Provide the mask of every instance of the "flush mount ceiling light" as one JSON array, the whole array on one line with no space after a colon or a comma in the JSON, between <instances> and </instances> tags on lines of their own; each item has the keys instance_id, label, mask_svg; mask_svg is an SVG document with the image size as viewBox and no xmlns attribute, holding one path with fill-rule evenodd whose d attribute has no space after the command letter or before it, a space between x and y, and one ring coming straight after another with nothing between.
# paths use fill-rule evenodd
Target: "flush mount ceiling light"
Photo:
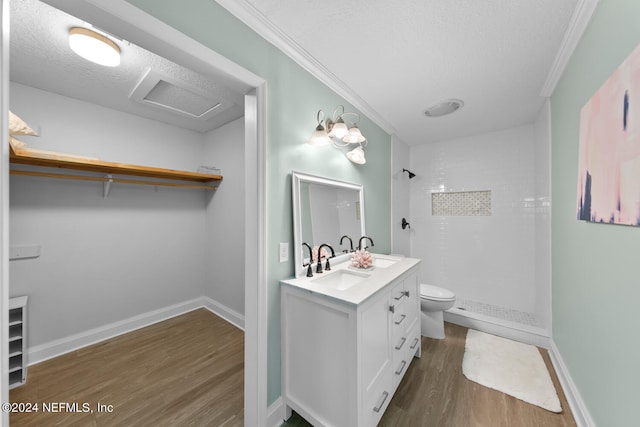
<instances>
[{"instance_id":1,"label":"flush mount ceiling light","mask_svg":"<svg viewBox=\"0 0 640 427\"><path fill-rule=\"evenodd\" d=\"M323 111L319 110L317 114L317 126L307 143L316 146L333 145L337 147L345 147L354 144L358 144L358 146L345 155L351 161L358 164L364 164L366 161L363 148L367 145L367 141L356 124L360 121L360 117L357 113L345 112L343 106L339 105L334 111L331 119L324 120L325 115ZM355 117L354 121L345 121L345 117Z\"/></svg>"},{"instance_id":2,"label":"flush mount ceiling light","mask_svg":"<svg viewBox=\"0 0 640 427\"><path fill-rule=\"evenodd\" d=\"M100 65L112 67L120 65L120 49L116 43L109 38L97 32L86 28L76 27L72 27L69 31L69 44L71 49L77 54L85 59Z\"/></svg>"},{"instance_id":3,"label":"flush mount ceiling light","mask_svg":"<svg viewBox=\"0 0 640 427\"><path fill-rule=\"evenodd\" d=\"M425 110L424 114L428 117L439 117L450 114L458 110L463 107L464 103L462 100L456 99L448 99L431 106Z\"/></svg>"}]
</instances>

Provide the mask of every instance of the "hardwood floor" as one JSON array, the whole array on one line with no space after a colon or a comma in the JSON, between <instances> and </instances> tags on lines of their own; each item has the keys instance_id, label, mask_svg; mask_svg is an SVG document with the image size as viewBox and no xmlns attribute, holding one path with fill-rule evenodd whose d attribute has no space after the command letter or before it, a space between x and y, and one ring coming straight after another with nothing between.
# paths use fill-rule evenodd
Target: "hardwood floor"
<instances>
[{"instance_id":1,"label":"hardwood floor","mask_svg":"<svg viewBox=\"0 0 640 427\"><path fill-rule=\"evenodd\" d=\"M413 361L384 415L379 423L380 427L400 426L405 427L561 427L576 425L546 350L540 350L554 382L564 412L558 415L505 394L480 385L467 379L462 373L462 364L467 328L445 322L446 339L440 340L422 338L422 357ZM309 424L296 414L287 421L286 426L308 426Z\"/></svg>"},{"instance_id":2,"label":"hardwood floor","mask_svg":"<svg viewBox=\"0 0 640 427\"><path fill-rule=\"evenodd\" d=\"M35 426L243 426L244 333L205 309L200 309L29 367L26 384L10 391L11 402L38 404L38 413L11 413L11 427ZM413 361L381 421L379 426L426 427L566 427L576 426L546 350L541 353L549 369L564 410L563 414L555 414L502 393L482 386L466 379L461 370L467 328L445 323L447 338L441 341L422 337L423 357ZM285 426L309 426L305 420L295 414ZM98 412L98 404L105 405L102 412ZM85 402L90 412L83 412Z\"/></svg>"},{"instance_id":3,"label":"hardwood floor","mask_svg":"<svg viewBox=\"0 0 640 427\"><path fill-rule=\"evenodd\" d=\"M9 419L12 427L31 426L243 426L244 332L203 308L191 312L29 367L26 384L10 391L11 402L38 403L38 413L12 413Z\"/></svg>"}]
</instances>

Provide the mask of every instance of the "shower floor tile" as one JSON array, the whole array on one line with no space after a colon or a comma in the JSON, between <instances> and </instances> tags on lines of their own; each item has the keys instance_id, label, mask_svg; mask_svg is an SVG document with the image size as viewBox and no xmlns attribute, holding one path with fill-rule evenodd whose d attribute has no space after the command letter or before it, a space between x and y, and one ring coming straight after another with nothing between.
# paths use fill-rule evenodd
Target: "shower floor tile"
<instances>
[{"instance_id":1,"label":"shower floor tile","mask_svg":"<svg viewBox=\"0 0 640 427\"><path fill-rule=\"evenodd\" d=\"M500 319L536 327L540 326L535 316L531 313L523 312L518 310L506 308L494 305L458 298L456 298L455 306L459 309Z\"/></svg>"}]
</instances>

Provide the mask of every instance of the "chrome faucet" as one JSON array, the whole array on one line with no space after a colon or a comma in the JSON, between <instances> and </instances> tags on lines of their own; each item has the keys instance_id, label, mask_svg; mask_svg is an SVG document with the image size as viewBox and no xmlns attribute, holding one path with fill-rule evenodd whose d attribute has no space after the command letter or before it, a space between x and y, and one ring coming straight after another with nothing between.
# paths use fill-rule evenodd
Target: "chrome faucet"
<instances>
[{"instance_id":1,"label":"chrome faucet","mask_svg":"<svg viewBox=\"0 0 640 427\"><path fill-rule=\"evenodd\" d=\"M322 273L323 271L322 267L321 252L323 247L328 247L331 251L331 257L327 258L327 259L325 267L326 272L331 270L329 259L335 257L335 253L333 247L328 244L324 243L319 246L318 251L318 260L316 269L316 273Z\"/></svg>"},{"instance_id":2,"label":"chrome faucet","mask_svg":"<svg viewBox=\"0 0 640 427\"><path fill-rule=\"evenodd\" d=\"M344 253L354 252L353 246L353 242L351 238L347 235L343 235L340 240L340 245L342 245L345 238L349 240L350 244L350 250L343 250Z\"/></svg>"},{"instance_id":3,"label":"chrome faucet","mask_svg":"<svg viewBox=\"0 0 640 427\"><path fill-rule=\"evenodd\" d=\"M307 270L306 276L309 277L313 277L312 267L311 266L313 259L312 249L310 245L309 245L305 242L303 242L302 245L307 247L309 251L309 263L305 264L303 264L303 267L308 267Z\"/></svg>"},{"instance_id":4,"label":"chrome faucet","mask_svg":"<svg viewBox=\"0 0 640 427\"><path fill-rule=\"evenodd\" d=\"M370 237L366 236L362 236L359 240L359 250L362 250L362 241L365 239L369 240L371 244L371 246L375 246L373 241ZM369 247L365 246L365 250Z\"/></svg>"}]
</instances>

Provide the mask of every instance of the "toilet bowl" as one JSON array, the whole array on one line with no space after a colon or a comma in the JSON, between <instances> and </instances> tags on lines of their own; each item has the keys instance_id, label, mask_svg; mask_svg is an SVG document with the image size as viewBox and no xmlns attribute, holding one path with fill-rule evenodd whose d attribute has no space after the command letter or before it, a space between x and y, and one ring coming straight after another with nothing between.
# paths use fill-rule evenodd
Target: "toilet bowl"
<instances>
[{"instance_id":1,"label":"toilet bowl","mask_svg":"<svg viewBox=\"0 0 640 427\"><path fill-rule=\"evenodd\" d=\"M443 312L453 306L455 302L455 294L446 289L431 285L421 284L420 289L421 315L421 335L430 338L445 339Z\"/></svg>"}]
</instances>

